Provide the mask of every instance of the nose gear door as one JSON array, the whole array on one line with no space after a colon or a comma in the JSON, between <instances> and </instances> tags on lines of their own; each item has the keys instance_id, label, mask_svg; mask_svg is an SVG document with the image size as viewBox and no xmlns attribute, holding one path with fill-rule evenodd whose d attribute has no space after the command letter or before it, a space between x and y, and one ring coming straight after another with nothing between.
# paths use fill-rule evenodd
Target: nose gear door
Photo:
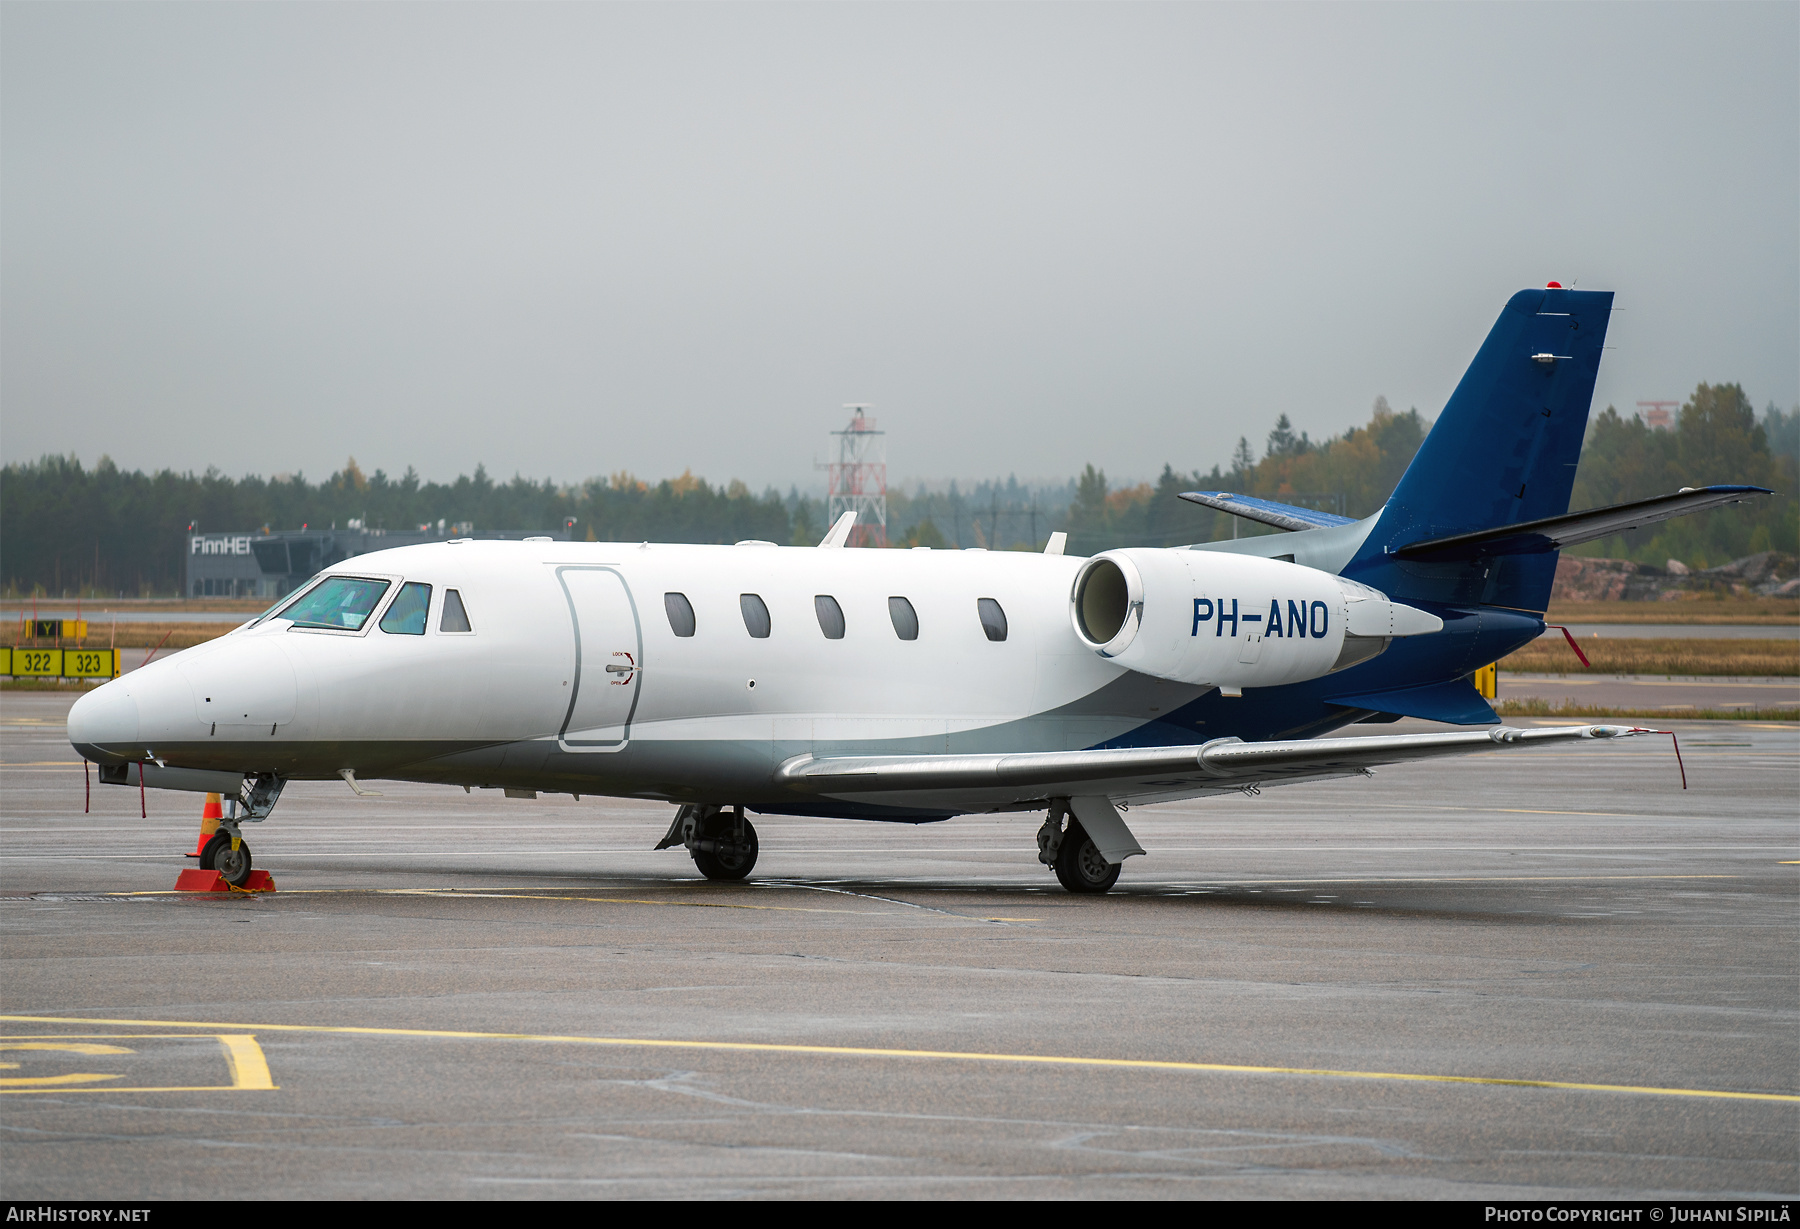
<instances>
[{"instance_id":1,"label":"nose gear door","mask_svg":"<svg viewBox=\"0 0 1800 1229\"><path fill-rule=\"evenodd\" d=\"M602 566L562 566L556 571L567 600L573 629L575 658L568 707L559 734L559 746L569 752L617 752L627 745L639 694L642 657L642 633L637 609L624 576L615 568Z\"/></svg>"}]
</instances>

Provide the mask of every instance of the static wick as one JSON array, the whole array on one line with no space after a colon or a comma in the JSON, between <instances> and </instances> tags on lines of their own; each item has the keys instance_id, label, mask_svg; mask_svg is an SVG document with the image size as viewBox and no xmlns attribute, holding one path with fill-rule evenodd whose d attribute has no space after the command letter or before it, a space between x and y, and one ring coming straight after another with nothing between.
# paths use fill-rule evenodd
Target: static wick
<instances>
[{"instance_id":1,"label":"static wick","mask_svg":"<svg viewBox=\"0 0 1800 1229\"><path fill-rule=\"evenodd\" d=\"M1683 790L1689 789L1685 772L1685 768L1679 748L1678 736L1674 730L1654 730L1654 729L1641 728L1634 728L1632 732L1637 733L1666 734L1671 737L1674 750L1681 776Z\"/></svg>"},{"instance_id":2,"label":"static wick","mask_svg":"<svg viewBox=\"0 0 1800 1229\"><path fill-rule=\"evenodd\" d=\"M1591 664L1568 627L1560 625L1545 625L1561 631L1570 647L1585 668L1591 668Z\"/></svg>"}]
</instances>

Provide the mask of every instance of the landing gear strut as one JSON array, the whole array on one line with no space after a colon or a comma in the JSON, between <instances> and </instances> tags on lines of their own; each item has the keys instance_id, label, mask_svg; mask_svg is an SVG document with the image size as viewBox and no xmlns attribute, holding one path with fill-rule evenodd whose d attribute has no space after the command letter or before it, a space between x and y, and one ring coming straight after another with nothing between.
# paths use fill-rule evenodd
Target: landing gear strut
<instances>
[{"instance_id":1,"label":"landing gear strut","mask_svg":"<svg viewBox=\"0 0 1800 1229\"><path fill-rule=\"evenodd\" d=\"M1121 864L1109 863L1070 811L1065 800L1054 800L1045 823L1038 833L1039 860L1053 869L1061 885L1070 892L1081 894L1101 894L1109 891L1120 876Z\"/></svg>"},{"instance_id":2,"label":"landing gear strut","mask_svg":"<svg viewBox=\"0 0 1800 1229\"><path fill-rule=\"evenodd\" d=\"M686 847L703 876L714 881L735 881L747 877L756 863L759 847L756 831L739 806L727 811L719 807L686 805L679 809L668 833L657 848L668 848L679 844Z\"/></svg>"}]
</instances>

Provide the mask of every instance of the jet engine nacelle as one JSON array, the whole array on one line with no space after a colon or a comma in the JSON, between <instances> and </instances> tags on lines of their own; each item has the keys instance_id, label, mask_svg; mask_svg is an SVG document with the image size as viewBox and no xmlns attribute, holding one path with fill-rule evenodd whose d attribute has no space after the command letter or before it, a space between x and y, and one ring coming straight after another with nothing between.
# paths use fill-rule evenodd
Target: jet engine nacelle
<instances>
[{"instance_id":1,"label":"jet engine nacelle","mask_svg":"<svg viewBox=\"0 0 1800 1229\"><path fill-rule=\"evenodd\" d=\"M1436 616L1390 600L1374 589L1313 568L1258 557L1185 549L1132 548L1108 551L1089 559L1076 575L1071 595L1071 614L1076 635L1099 654L1135 671L1189 684L1216 685L1226 690L1282 685L1317 678L1380 654L1393 637L1437 632L1444 626Z\"/></svg>"}]
</instances>

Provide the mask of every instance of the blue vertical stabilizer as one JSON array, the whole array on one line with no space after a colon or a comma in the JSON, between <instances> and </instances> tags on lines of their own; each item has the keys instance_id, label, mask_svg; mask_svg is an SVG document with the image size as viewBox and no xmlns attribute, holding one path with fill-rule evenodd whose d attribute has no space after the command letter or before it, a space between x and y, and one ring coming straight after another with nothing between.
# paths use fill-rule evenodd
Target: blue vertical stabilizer
<instances>
[{"instance_id":1,"label":"blue vertical stabilizer","mask_svg":"<svg viewBox=\"0 0 1800 1229\"><path fill-rule=\"evenodd\" d=\"M1391 553L1413 543L1560 515L1567 511L1611 309L1612 292L1554 289L1521 291L1509 301L1356 555L1342 572L1400 599L1503 606L1542 612L1547 605L1557 559L1556 552L1431 562L1397 560Z\"/></svg>"}]
</instances>

